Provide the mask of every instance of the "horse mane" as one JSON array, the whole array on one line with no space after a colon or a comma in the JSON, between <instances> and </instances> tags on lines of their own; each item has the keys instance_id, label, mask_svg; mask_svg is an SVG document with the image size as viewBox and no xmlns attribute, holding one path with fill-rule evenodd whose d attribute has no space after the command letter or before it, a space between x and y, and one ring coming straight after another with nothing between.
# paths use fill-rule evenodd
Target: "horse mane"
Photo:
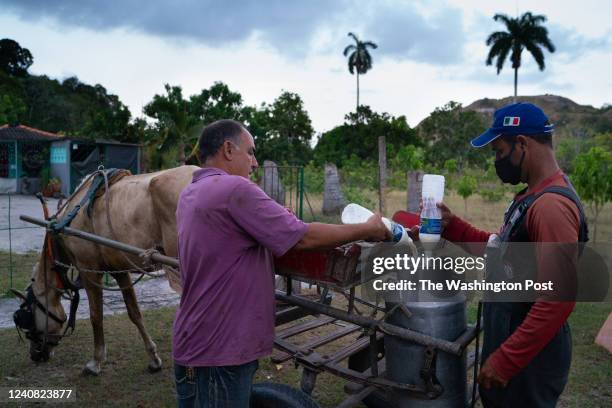
<instances>
[{"instance_id":1,"label":"horse mane","mask_svg":"<svg viewBox=\"0 0 612 408\"><path fill-rule=\"evenodd\" d=\"M92 175L98 171L99 170L96 170L92 172L83 177L79 182L79 183L75 189L74 191L76 191L80 189L84 184Z\"/></svg>"}]
</instances>

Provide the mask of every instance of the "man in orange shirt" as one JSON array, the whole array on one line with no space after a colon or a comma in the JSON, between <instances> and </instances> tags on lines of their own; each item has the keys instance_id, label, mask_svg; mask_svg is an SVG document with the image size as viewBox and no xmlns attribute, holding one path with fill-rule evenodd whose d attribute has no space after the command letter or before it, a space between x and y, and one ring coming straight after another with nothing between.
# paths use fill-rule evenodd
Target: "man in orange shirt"
<instances>
[{"instance_id":1,"label":"man in orange shirt","mask_svg":"<svg viewBox=\"0 0 612 408\"><path fill-rule=\"evenodd\" d=\"M499 233L502 242L565 243L575 244L587 240L587 228L581 204L570 182L557 164L552 147L552 126L541 109L529 103L516 103L496 110L492 127L470 143L477 148L490 144L496 156L495 166L497 175L503 182L515 185L521 182L527 183L527 188L517 194L505 215L504 224ZM534 302L485 302L483 313L484 342L483 347L483 363L479 377L481 399L485 407L554 407L566 384L571 360L571 335L567 320L575 305L573 301L560 302L540 297ZM549 246L538 244L534 252L538 279L546 281L563 270L574 276L579 255L577 251L556 251ZM443 237L453 242L488 242L491 233L477 229L452 213L443 203L439 203L443 216Z\"/></svg>"}]
</instances>

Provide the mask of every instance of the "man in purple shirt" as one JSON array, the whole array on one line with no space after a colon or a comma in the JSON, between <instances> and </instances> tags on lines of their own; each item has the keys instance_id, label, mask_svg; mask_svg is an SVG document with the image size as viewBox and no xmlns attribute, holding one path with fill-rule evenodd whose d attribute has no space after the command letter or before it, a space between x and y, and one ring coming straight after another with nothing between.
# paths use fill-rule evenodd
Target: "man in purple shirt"
<instances>
[{"instance_id":1,"label":"man in purple shirt","mask_svg":"<svg viewBox=\"0 0 612 408\"><path fill-rule=\"evenodd\" d=\"M183 291L173 327L173 355L179 407L248 407L253 376L258 366L258 359L270 354L273 348L275 312L273 257L281 256L291 248L302 249L330 248L356 240L383 240L389 236L379 216L373 216L366 223L353 225L338 225L302 222L273 200L248 178L257 165L253 138L245 127L233 120L221 120L206 126L199 140L199 153L203 168L194 172L192 183L181 192L176 213L180 265Z\"/></svg>"}]
</instances>

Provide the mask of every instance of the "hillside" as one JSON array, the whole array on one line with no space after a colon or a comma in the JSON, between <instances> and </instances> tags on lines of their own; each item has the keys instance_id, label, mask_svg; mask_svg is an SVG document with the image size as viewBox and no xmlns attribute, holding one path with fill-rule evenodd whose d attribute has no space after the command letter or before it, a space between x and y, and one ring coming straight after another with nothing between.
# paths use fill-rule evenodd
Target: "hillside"
<instances>
[{"instance_id":1,"label":"hillside","mask_svg":"<svg viewBox=\"0 0 612 408\"><path fill-rule=\"evenodd\" d=\"M560 96L547 94L534 96L519 96L518 100L522 102L529 102L541 107L551 121L556 127L556 134L559 139L567 137L587 137L600 132L612 132L612 106L601 108L595 108L589 105L580 105L568 98ZM463 109L478 112L484 116L487 124L491 123L493 114L495 110L507 104L512 103L512 96L501 99L492 99L486 98L478 100L467 106Z\"/></svg>"}]
</instances>

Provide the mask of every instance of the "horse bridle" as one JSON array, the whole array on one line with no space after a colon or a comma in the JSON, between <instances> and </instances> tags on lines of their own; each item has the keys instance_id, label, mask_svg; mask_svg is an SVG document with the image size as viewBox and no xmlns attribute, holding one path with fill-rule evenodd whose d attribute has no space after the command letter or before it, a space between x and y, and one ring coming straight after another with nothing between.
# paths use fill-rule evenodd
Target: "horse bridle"
<instances>
[{"instance_id":1,"label":"horse bridle","mask_svg":"<svg viewBox=\"0 0 612 408\"><path fill-rule=\"evenodd\" d=\"M61 318L51 311L47 305L39 301L34 292L32 283L27 287L25 295L17 290L11 289L12 293L23 300L19 308L13 315L13 319L19 334L24 333L25 337L31 341L38 347L37 351L42 352L48 345L57 346L60 340L74 331L76 323L76 313L80 299L79 291L81 287L80 276L74 281L69 278L68 273L69 268L64 267L58 259L62 255L67 256L65 247L61 249L60 239L56 231L49 229L45 235L43 250L43 270L45 285L45 297L48 296L47 261L51 263L51 269L55 274L56 285L50 287L61 293L61 297L70 299L70 312L68 318ZM36 307L46 315L44 330L37 330L35 318L35 311ZM62 334L50 334L48 328L50 318L62 326L68 321ZM54 221L55 217L49 217L46 203L42 196L38 196L43 206L45 219Z\"/></svg>"},{"instance_id":2,"label":"horse bridle","mask_svg":"<svg viewBox=\"0 0 612 408\"><path fill-rule=\"evenodd\" d=\"M52 312L35 297L31 284L27 289L25 295L18 291L11 289L14 294L20 297L23 301L18 310L14 312L13 319L18 330L24 333L26 338L38 344L42 342L43 349L45 345L57 345L62 335L52 335L48 333L47 324L44 331L37 329L34 316L35 312L35 307L39 309L47 316L58 323L62 326L66 322L66 318L62 319ZM60 336L56 340L50 338Z\"/></svg>"},{"instance_id":3,"label":"horse bridle","mask_svg":"<svg viewBox=\"0 0 612 408\"><path fill-rule=\"evenodd\" d=\"M18 331L35 344L41 353L48 345L57 346L62 338L69 335L74 331L76 323L76 313L80 299L79 289L81 288L80 277L74 282L68 276L68 268L58 265L54 255L58 254L58 250L48 250L43 258L43 268L45 276L45 297L48 293L46 271L47 257L52 263L51 269L55 272L58 285L51 288L61 292L61 297L66 297L70 299L70 312L68 318L61 318L49 309L47 305L39 301L34 293L32 283L27 287L25 295L18 291L11 289L14 294L23 300L19 308L13 315L13 319ZM62 334L50 334L48 328L49 319L59 323L61 327L68 322ZM35 319L35 311L37 307L46 317L44 330L37 330ZM47 249L47 244L57 248L58 242L51 243L59 237L49 237L47 233L43 250Z\"/></svg>"},{"instance_id":4,"label":"horse bridle","mask_svg":"<svg viewBox=\"0 0 612 408\"><path fill-rule=\"evenodd\" d=\"M74 282L68 275L69 268L64 265L77 263L73 262L64 263L59 261L66 260L74 261L73 256L61 241L59 235L65 227L69 226L84 205L89 204L87 211L89 216L90 214L95 193L100 186L104 184L108 187L108 177L112 176L118 169L105 170L100 167L97 172L91 174L67 200L63 207L68 204L87 183L88 179L93 179L88 191L77 205L69 211L67 215L60 220L56 219L61 210L60 208L55 216L50 217L46 203L41 195L37 194L43 207L44 216L50 223L46 233L43 249L43 265L45 284L45 296L47 296L49 287L46 273L48 260L51 264L51 269L55 272L56 284L52 289L59 291L62 297L70 299L70 308L69 317L62 319L48 309L48 305L42 304L36 297L31 284L27 287L25 295L15 290L10 290L23 300L18 310L14 313L13 318L18 332L24 332L26 337L39 347L39 351L44 351L47 345L57 346L62 338L73 333L76 323L76 314L80 298L79 290L82 288L80 275ZM49 334L48 329L49 318L62 325L68 321L62 334ZM43 331L37 329L35 319L35 307L39 308L46 316L45 327Z\"/></svg>"}]
</instances>

